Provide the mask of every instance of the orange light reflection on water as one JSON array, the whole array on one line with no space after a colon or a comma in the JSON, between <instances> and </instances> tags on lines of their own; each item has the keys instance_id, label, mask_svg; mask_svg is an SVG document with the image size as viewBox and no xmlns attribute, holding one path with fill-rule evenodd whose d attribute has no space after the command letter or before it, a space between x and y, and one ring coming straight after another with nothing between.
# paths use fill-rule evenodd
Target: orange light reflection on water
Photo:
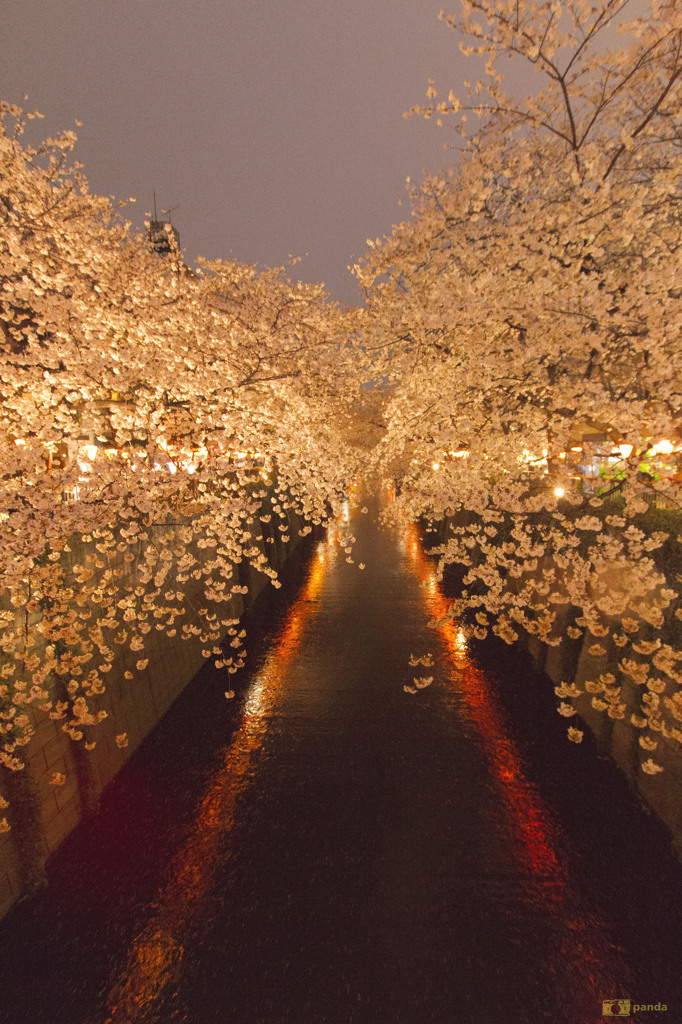
<instances>
[{"instance_id":1,"label":"orange light reflection on water","mask_svg":"<svg viewBox=\"0 0 682 1024\"><path fill-rule=\"evenodd\" d=\"M335 557L333 540L320 543L310 566L307 582L288 612L280 634L274 641L263 668L251 682L243 700L241 723L226 752L222 765L213 777L198 807L195 820L184 844L171 863L167 881L150 908L150 919L131 945L126 966L111 988L107 1001L106 1024L134 1024L145 1019L147 1012L179 975L184 952L183 937L211 887L216 868L225 861L224 838L234 827L238 801L246 786L253 756L260 746L267 727L267 717L281 694L288 666L296 656L304 629L314 610L314 600Z\"/></svg>"},{"instance_id":2,"label":"orange light reflection on water","mask_svg":"<svg viewBox=\"0 0 682 1024\"><path fill-rule=\"evenodd\" d=\"M438 626L438 634L458 671L458 687L467 705L471 718L483 740L486 754L504 800L515 833L523 845L526 865L537 875L550 873L556 878L564 878L565 870L556 853L556 836L553 824L534 789L524 776L518 749L508 734L490 684L468 655L466 636L451 618ZM416 574L419 578L428 612L432 620L442 620L447 616L449 604L437 584L434 568L423 552L415 526L408 528L407 550Z\"/></svg>"},{"instance_id":3,"label":"orange light reflection on water","mask_svg":"<svg viewBox=\"0 0 682 1024\"><path fill-rule=\"evenodd\" d=\"M540 883L532 886L533 899L544 904L547 914L552 919L557 947L550 955L565 974L570 991L565 992L574 1002L577 1021L600 1021L601 999L611 991L623 991L623 966L612 953L613 946L607 939L605 925L590 908L581 906L581 900L571 882L569 861L561 846L558 830L534 785L524 775L521 756L515 743L508 733L503 714L490 683L470 658L466 635L453 619L447 617L449 605L438 584L433 563L424 553L416 526L406 527L406 549L411 565L421 584L425 605L431 619L438 622L437 634L456 671L456 686L467 707L470 718L482 740L485 754L507 813L508 823L519 843L522 867Z\"/></svg>"}]
</instances>

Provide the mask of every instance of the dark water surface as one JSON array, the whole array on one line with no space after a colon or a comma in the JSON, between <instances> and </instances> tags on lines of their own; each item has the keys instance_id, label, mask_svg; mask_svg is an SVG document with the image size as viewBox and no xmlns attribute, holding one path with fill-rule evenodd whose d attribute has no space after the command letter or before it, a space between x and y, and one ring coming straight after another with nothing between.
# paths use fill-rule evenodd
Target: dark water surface
<instances>
[{"instance_id":1,"label":"dark water surface","mask_svg":"<svg viewBox=\"0 0 682 1024\"><path fill-rule=\"evenodd\" d=\"M224 698L225 680L203 671L104 795L101 813L74 833L51 862L49 890L19 905L0 927L0 1021L4 1024L315 1024L579 1024L602 1021L602 1000L623 996L639 1003L666 1003L667 1012L641 1012L631 1020L682 1023L680 866L669 856L664 831L636 804L619 775L588 743L576 748L530 669L505 647L484 647L474 658L456 624L428 627L446 608L414 530L382 530L372 512L338 524L315 552L291 604L253 629L267 632L231 703ZM415 676L434 676L433 684L413 694L403 690ZM410 655L434 654L434 668L409 667ZM349 529L358 537L348 564L345 548Z\"/></svg>"}]
</instances>

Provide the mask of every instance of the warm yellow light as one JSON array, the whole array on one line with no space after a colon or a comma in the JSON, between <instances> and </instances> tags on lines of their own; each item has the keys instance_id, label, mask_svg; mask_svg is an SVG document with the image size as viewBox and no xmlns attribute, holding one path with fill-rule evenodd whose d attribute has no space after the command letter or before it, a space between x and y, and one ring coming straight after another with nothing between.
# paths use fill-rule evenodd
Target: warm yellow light
<instances>
[{"instance_id":1,"label":"warm yellow light","mask_svg":"<svg viewBox=\"0 0 682 1024\"><path fill-rule=\"evenodd\" d=\"M571 448L571 451L578 453L582 452L582 447L580 446L575 446Z\"/></svg>"},{"instance_id":2,"label":"warm yellow light","mask_svg":"<svg viewBox=\"0 0 682 1024\"><path fill-rule=\"evenodd\" d=\"M652 453L657 454L670 454L674 451L674 446L671 441L667 440L663 440L652 448Z\"/></svg>"},{"instance_id":3,"label":"warm yellow light","mask_svg":"<svg viewBox=\"0 0 682 1024\"><path fill-rule=\"evenodd\" d=\"M89 445L85 447L85 451L87 456L90 461L94 461L96 457L98 449L96 445Z\"/></svg>"},{"instance_id":4,"label":"warm yellow light","mask_svg":"<svg viewBox=\"0 0 682 1024\"><path fill-rule=\"evenodd\" d=\"M559 454L559 458L561 459L565 459L566 457L566 452L560 452Z\"/></svg>"},{"instance_id":5,"label":"warm yellow light","mask_svg":"<svg viewBox=\"0 0 682 1024\"><path fill-rule=\"evenodd\" d=\"M563 497L565 493L565 492L564 488L560 487L556 487L554 490L555 495L558 497Z\"/></svg>"},{"instance_id":6,"label":"warm yellow light","mask_svg":"<svg viewBox=\"0 0 682 1024\"><path fill-rule=\"evenodd\" d=\"M633 445L624 443L618 446L619 451L623 459L628 459L631 454L633 450Z\"/></svg>"},{"instance_id":7,"label":"warm yellow light","mask_svg":"<svg viewBox=\"0 0 682 1024\"><path fill-rule=\"evenodd\" d=\"M21 438L16 438L14 441L15 446L19 446L26 447L27 443L25 439Z\"/></svg>"},{"instance_id":8,"label":"warm yellow light","mask_svg":"<svg viewBox=\"0 0 682 1024\"><path fill-rule=\"evenodd\" d=\"M440 466L441 465L437 462L433 462L432 465L432 466L435 471L439 470Z\"/></svg>"},{"instance_id":9,"label":"warm yellow light","mask_svg":"<svg viewBox=\"0 0 682 1024\"><path fill-rule=\"evenodd\" d=\"M542 456L539 456L527 449L524 449L521 455L516 458L519 463L538 463L542 462ZM484 458L488 458L488 456L484 456ZM546 452L545 448L544 452Z\"/></svg>"}]
</instances>

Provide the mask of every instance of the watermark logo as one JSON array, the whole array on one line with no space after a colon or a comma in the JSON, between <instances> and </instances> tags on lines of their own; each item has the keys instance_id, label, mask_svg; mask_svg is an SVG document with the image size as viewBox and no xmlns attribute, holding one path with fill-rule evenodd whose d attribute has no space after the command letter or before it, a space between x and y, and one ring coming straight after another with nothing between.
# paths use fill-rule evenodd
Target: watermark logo
<instances>
[{"instance_id":1,"label":"watermark logo","mask_svg":"<svg viewBox=\"0 0 682 1024\"><path fill-rule=\"evenodd\" d=\"M602 1006L602 1015L606 1017L621 1017L630 1016L631 1012L631 1001L624 999L608 999L603 1001Z\"/></svg>"},{"instance_id":2,"label":"watermark logo","mask_svg":"<svg viewBox=\"0 0 682 1024\"><path fill-rule=\"evenodd\" d=\"M645 1004L633 1003L630 999L603 999L602 1006L602 1015L605 1017L629 1017L632 1013L636 1013L646 1011L667 1011L667 1005L658 1001L656 1004Z\"/></svg>"}]
</instances>

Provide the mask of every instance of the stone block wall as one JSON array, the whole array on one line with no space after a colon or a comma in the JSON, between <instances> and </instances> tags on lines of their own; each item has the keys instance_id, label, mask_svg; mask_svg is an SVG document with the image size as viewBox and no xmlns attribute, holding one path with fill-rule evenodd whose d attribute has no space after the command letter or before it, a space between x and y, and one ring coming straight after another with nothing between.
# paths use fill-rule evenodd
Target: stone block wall
<instances>
[{"instance_id":1,"label":"stone block wall","mask_svg":"<svg viewBox=\"0 0 682 1024\"><path fill-rule=\"evenodd\" d=\"M147 636L144 651L120 650L107 677L107 689L100 701L108 716L100 724L86 729L87 739L97 744L92 751L86 751L81 743L74 743L61 728L63 722L51 720L47 714L31 709L36 732L24 752L27 766L19 772L3 771L2 787L10 805L6 813L12 829L0 836L0 918L22 895L44 882L46 860L85 817L96 807L102 792L204 663L202 644L195 636L187 640L152 630ZM266 531L255 543L265 553L272 568L282 569L300 542L298 531L303 522L294 514L289 512L289 542L285 544L275 530ZM221 618L240 618L269 583L269 578L242 562L239 583L248 586L248 592L220 605ZM55 772L66 777L63 785L49 784ZM139 658L149 659L142 674L134 669ZM126 733L127 745L120 746L116 738ZM133 671L133 679L125 679L125 671Z\"/></svg>"},{"instance_id":2,"label":"stone block wall","mask_svg":"<svg viewBox=\"0 0 682 1024\"><path fill-rule=\"evenodd\" d=\"M625 774L633 787L670 831L674 852L682 860L682 749L676 741L658 734L658 748L652 753L644 750L639 743L640 730L631 724L630 717L631 713L640 714L641 687L626 679L623 685L623 696L627 709L623 719L612 719L591 707L591 694L585 693L574 702L580 718L596 739L601 752L611 757ZM567 659L567 643L552 648L533 639L527 645L536 667L547 675L554 684L575 682L582 689L586 681L599 679L600 675L607 672L617 673L617 664L622 654L616 647L597 657L588 650L596 641L589 633L580 643L577 660L574 653ZM661 774L649 775L642 770L640 765L651 756L664 770ZM562 617L557 619L557 627L561 632L561 624L567 625L570 609L564 608Z\"/></svg>"},{"instance_id":3,"label":"stone block wall","mask_svg":"<svg viewBox=\"0 0 682 1024\"><path fill-rule=\"evenodd\" d=\"M581 720L594 736L602 753L611 757L625 774L633 788L670 831L673 851L682 861L682 746L658 733L658 746L653 753L644 750L639 743L640 731L629 721L632 713L640 714L641 687L626 679L623 685L623 693L627 709L623 719L613 719L591 707L591 694L585 693L574 702ZM576 610L567 605L557 610L556 633L562 636L562 643L552 647L531 636L517 642L527 649L537 670L544 673L556 685L575 682L582 690L587 680L598 680L602 673L610 672L622 679L617 667L623 652L611 643L603 656L595 656L588 650L597 640L589 634L578 640L569 639L567 627L573 624ZM475 518L473 513L459 515L456 520L448 517L435 525L435 534L430 540L431 545L447 541L450 524L464 525L468 518ZM640 766L650 757L664 768L663 773L652 775L645 773ZM450 575L449 586L455 595L464 575L454 568ZM551 562L547 558L543 567L550 568Z\"/></svg>"}]
</instances>

